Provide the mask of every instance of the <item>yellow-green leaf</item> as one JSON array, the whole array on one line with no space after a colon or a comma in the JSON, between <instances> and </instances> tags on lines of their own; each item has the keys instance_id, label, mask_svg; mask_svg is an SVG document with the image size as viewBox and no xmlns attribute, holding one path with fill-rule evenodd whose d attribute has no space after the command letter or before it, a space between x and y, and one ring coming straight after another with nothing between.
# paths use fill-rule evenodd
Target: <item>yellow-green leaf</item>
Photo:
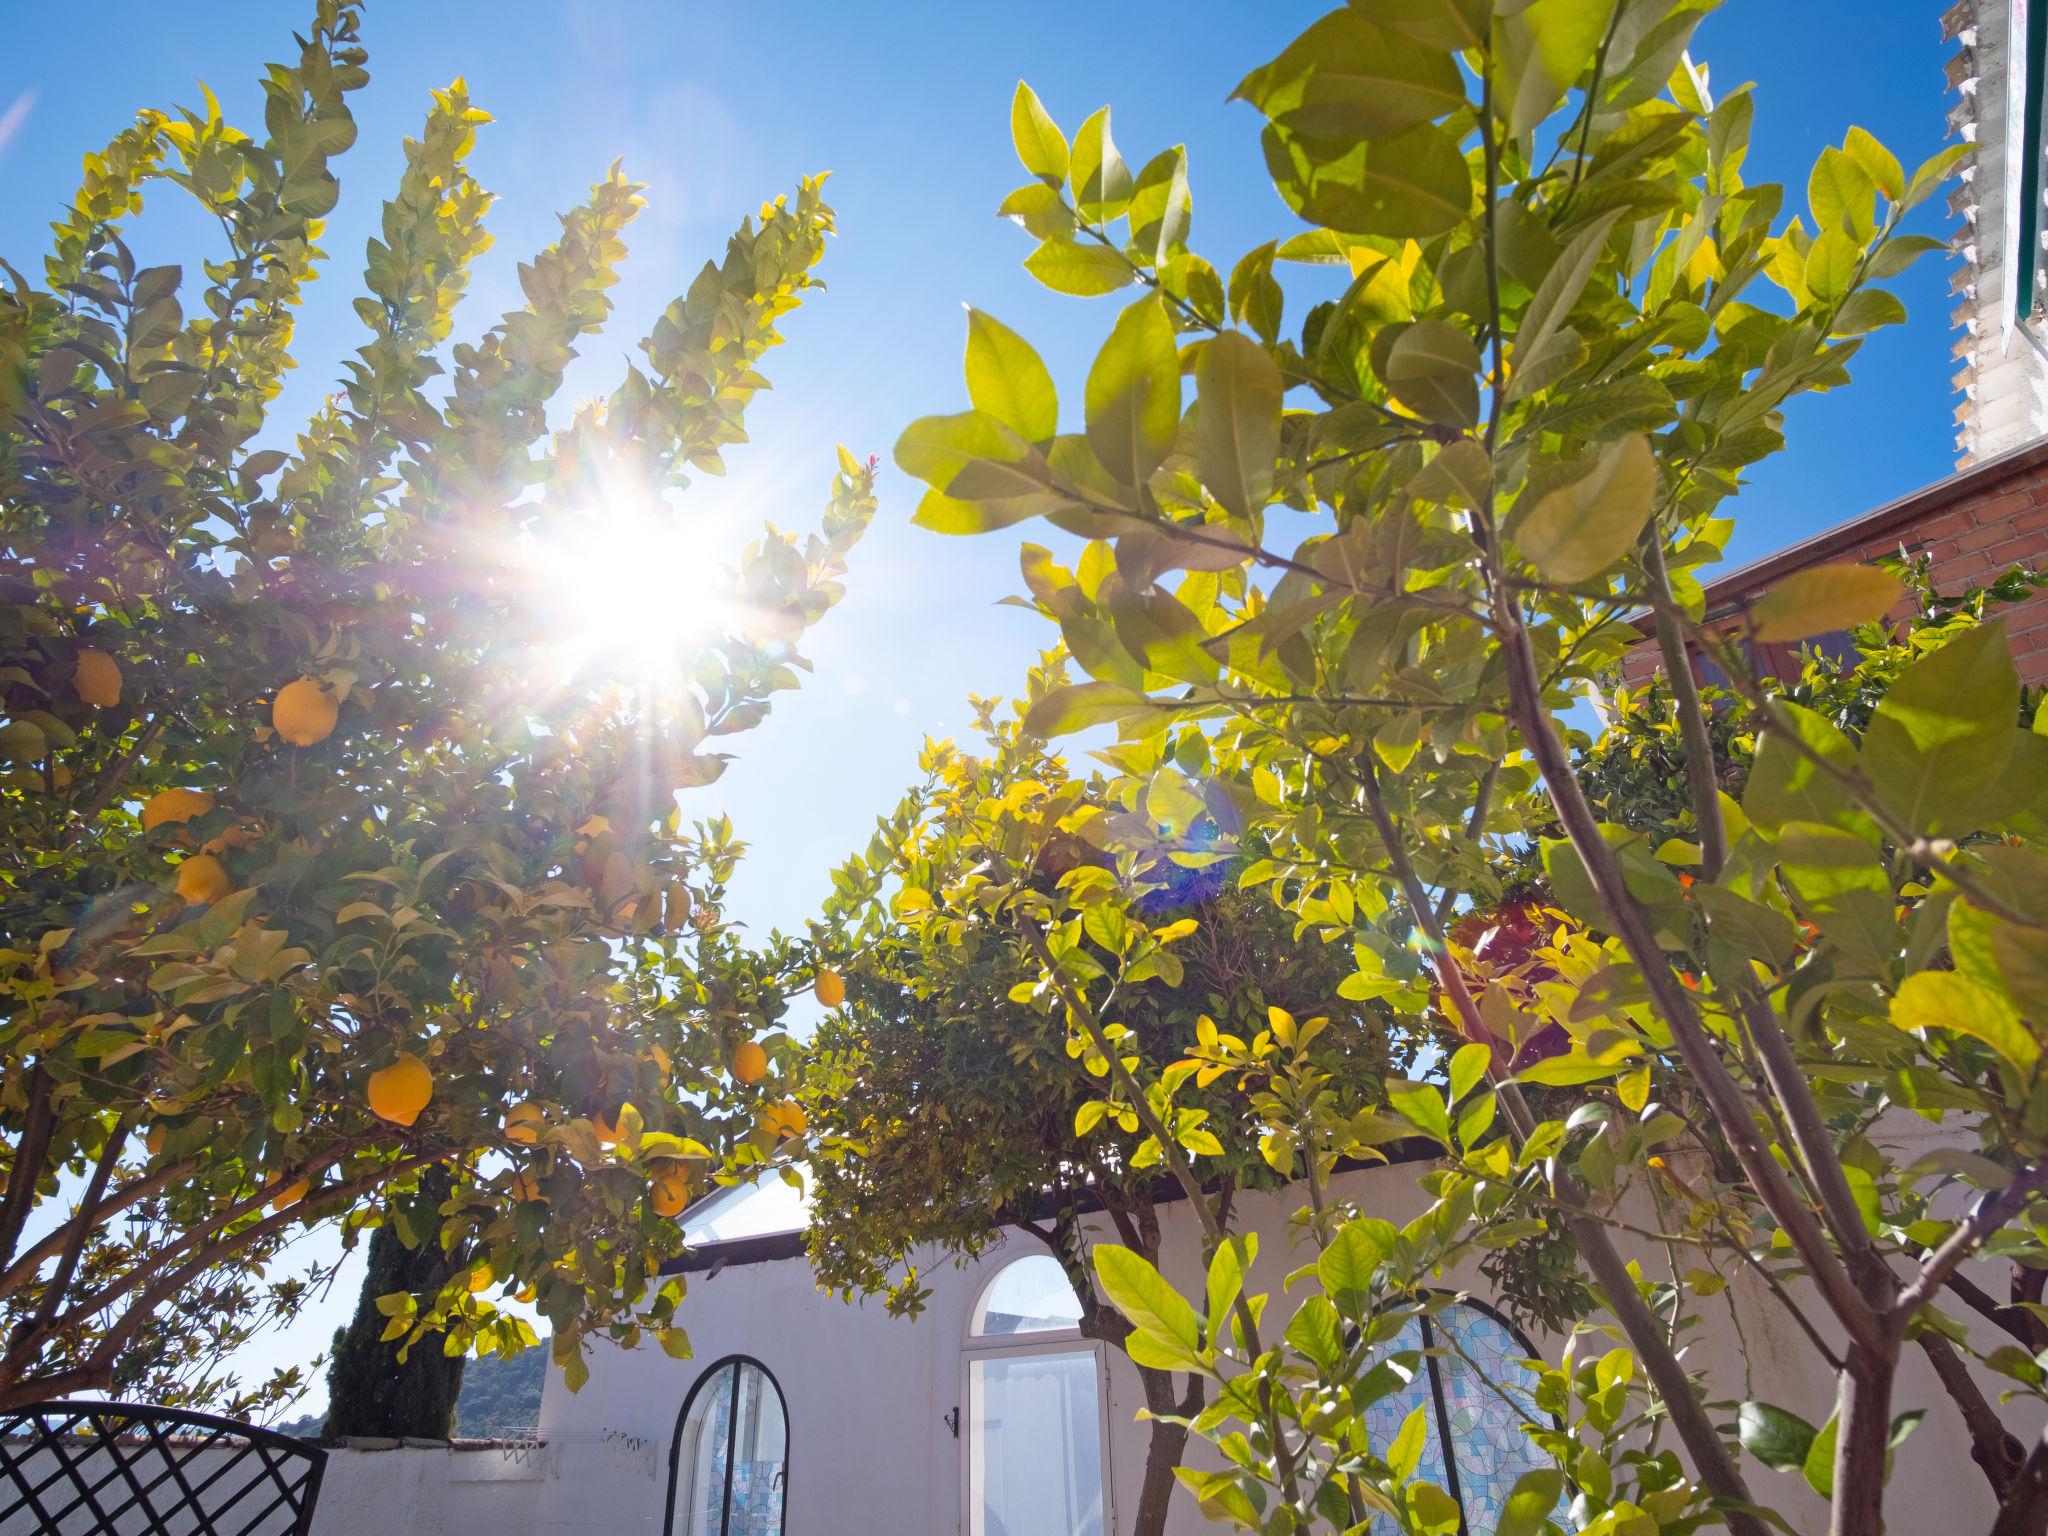
<instances>
[{"instance_id":1,"label":"yellow-green leaf","mask_svg":"<svg viewBox=\"0 0 2048 1536\"><path fill-rule=\"evenodd\" d=\"M1789 642L1844 629L1882 617L1904 592L1899 578L1875 566L1860 564L1833 564L1804 569L1789 575L1754 605L1749 618L1755 639L1772 642Z\"/></svg>"}]
</instances>

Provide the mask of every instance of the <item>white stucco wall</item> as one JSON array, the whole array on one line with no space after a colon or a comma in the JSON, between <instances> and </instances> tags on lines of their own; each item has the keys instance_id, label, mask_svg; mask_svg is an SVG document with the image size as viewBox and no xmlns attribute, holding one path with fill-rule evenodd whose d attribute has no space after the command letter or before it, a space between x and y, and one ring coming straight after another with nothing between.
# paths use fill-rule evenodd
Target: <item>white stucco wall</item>
<instances>
[{"instance_id":1,"label":"white stucco wall","mask_svg":"<svg viewBox=\"0 0 2048 1536\"><path fill-rule=\"evenodd\" d=\"M534 1491L531 1529L538 1536L661 1531L669 1444L685 1396L703 1370L722 1355L745 1354L765 1364L782 1387L791 1420L787 1528L792 1536L899 1536L960 1531L965 1450L944 1419L964 1398L962 1351L969 1311L985 1282L1005 1263L1040 1249L1020 1234L967 1269L929 1268L932 1302L915 1323L891 1319L877 1303L849 1306L818 1293L802 1258L749 1265L691 1277L683 1314L697 1358L675 1362L651 1346L628 1352L600 1346L588 1385L575 1395L550 1371L543 1401L542 1434L565 1437L560 1472ZM1820 1423L1829 1414L1829 1375L1803 1334L1781 1310L1739 1281L1734 1298L1741 1330L1715 1312L1687 1348L1687 1361L1732 1395L1746 1390ZM1928 1408L1928 1419L1897 1456L1890 1513L1893 1530L1983 1529L1994 1513L1987 1487L1968 1455L1968 1440L1916 1351L1903 1370L1896 1409ZM1143 1467L1147 1428L1135 1418L1142 1399L1133 1368L1111 1353L1109 1411L1116 1528L1127 1532ZM1290 1311L1281 1282L1305 1257L1287 1246L1287 1219L1301 1202L1292 1194L1243 1197L1241 1223L1262 1233L1253 1287L1270 1291L1276 1331ZM1344 1175L1340 1193L1399 1224L1423 1209L1412 1166ZM1164 1207L1164 1266L1186 1290L1198 1290L1199 1232L1184 1206ZM1804 1530L1825 1529L1823 1508L1793 1477L1751 1467L1756 1489ZM647 1473L598 1468L589 1461L589 1437L607 1430L641 1438L656 1447ZM1170 1527L1176 1536L1213 1529L1182 1495ZM1475 1273L1446 1276L1445 1285L1487 1296L1484 1280ZM1660 1251L1637 1254L1653 1276L1666 1261ZM1538 1348L1554 1354L1559 1340L1537 1339ZM2016 1430L2027 1437L2034 1428L2016 1414Z\"/></svg>"}]
</instances>

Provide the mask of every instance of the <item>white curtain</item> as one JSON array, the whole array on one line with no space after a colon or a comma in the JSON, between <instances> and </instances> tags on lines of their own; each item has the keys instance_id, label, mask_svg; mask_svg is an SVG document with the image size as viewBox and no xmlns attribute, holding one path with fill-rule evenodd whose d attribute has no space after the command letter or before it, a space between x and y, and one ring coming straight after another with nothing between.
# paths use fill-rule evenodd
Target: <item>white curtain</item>
<instances>
[{"instance_id":1,"label":"white curtain","mask_svg":"<svg viewBox=\"0 0 2048 1536\"><path fill-rule=\"evenodd\" d=\"M1097 1360L1092 1350L988 1358L972 1362L971 1536L1100 1536L1103 1531L1103 1490Z\"/></svg>"}]
</instances>

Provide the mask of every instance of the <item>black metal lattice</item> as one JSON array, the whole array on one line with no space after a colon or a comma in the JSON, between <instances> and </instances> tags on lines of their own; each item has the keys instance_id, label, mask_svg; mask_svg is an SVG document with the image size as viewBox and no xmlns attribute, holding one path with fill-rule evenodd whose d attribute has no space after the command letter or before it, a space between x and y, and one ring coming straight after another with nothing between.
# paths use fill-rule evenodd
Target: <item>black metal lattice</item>
<instances>
[{"instance_id":1,"label":"black metal lattice","mask_svg":"<svg viewBox=\"0 0 2048 1536\"><path fill-rule=\"evenodd\" d=\"M203 1413L114 1402L54 1401L0 1414L0 1536L308 1536L326 1459L321 1447L272 1431Z\"/></svg>"}]
</instances>

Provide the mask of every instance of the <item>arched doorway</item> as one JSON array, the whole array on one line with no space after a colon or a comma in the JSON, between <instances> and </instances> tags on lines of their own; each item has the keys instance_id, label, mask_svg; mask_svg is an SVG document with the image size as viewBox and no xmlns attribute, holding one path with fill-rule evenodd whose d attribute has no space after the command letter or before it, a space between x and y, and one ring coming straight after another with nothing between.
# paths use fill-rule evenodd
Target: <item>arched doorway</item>
<instances>
[{"instance_id":1,"label":"arched doorway","mask_svg":"<svg viewBox=\"0 0 2048 1536\"><path fill-rule=\"evenodd\" d=\"M1101 1536L1109 1529L1104 1364L1100 1345L1080 1336L1081 1305L1057 1260L1038 1253L1015 1260L996 1273L977 1299L964 1346L967 1412L963 1433L966 1536Z\"/></svg>"},{"instance_id":2,"label":"arched doorway","mask_svg":"<svg viewBox=\"0 0 2048 1536\"><path fill-rule=\"evenodd\" d=\"M665 1536L783 1536L786 1504L788 1435L786 1407L778 1385L763 1365L745 1356L731 1356L714 1364L696 1381L682 1407L672 1445Z\"/></svg>"}]
</instances>

